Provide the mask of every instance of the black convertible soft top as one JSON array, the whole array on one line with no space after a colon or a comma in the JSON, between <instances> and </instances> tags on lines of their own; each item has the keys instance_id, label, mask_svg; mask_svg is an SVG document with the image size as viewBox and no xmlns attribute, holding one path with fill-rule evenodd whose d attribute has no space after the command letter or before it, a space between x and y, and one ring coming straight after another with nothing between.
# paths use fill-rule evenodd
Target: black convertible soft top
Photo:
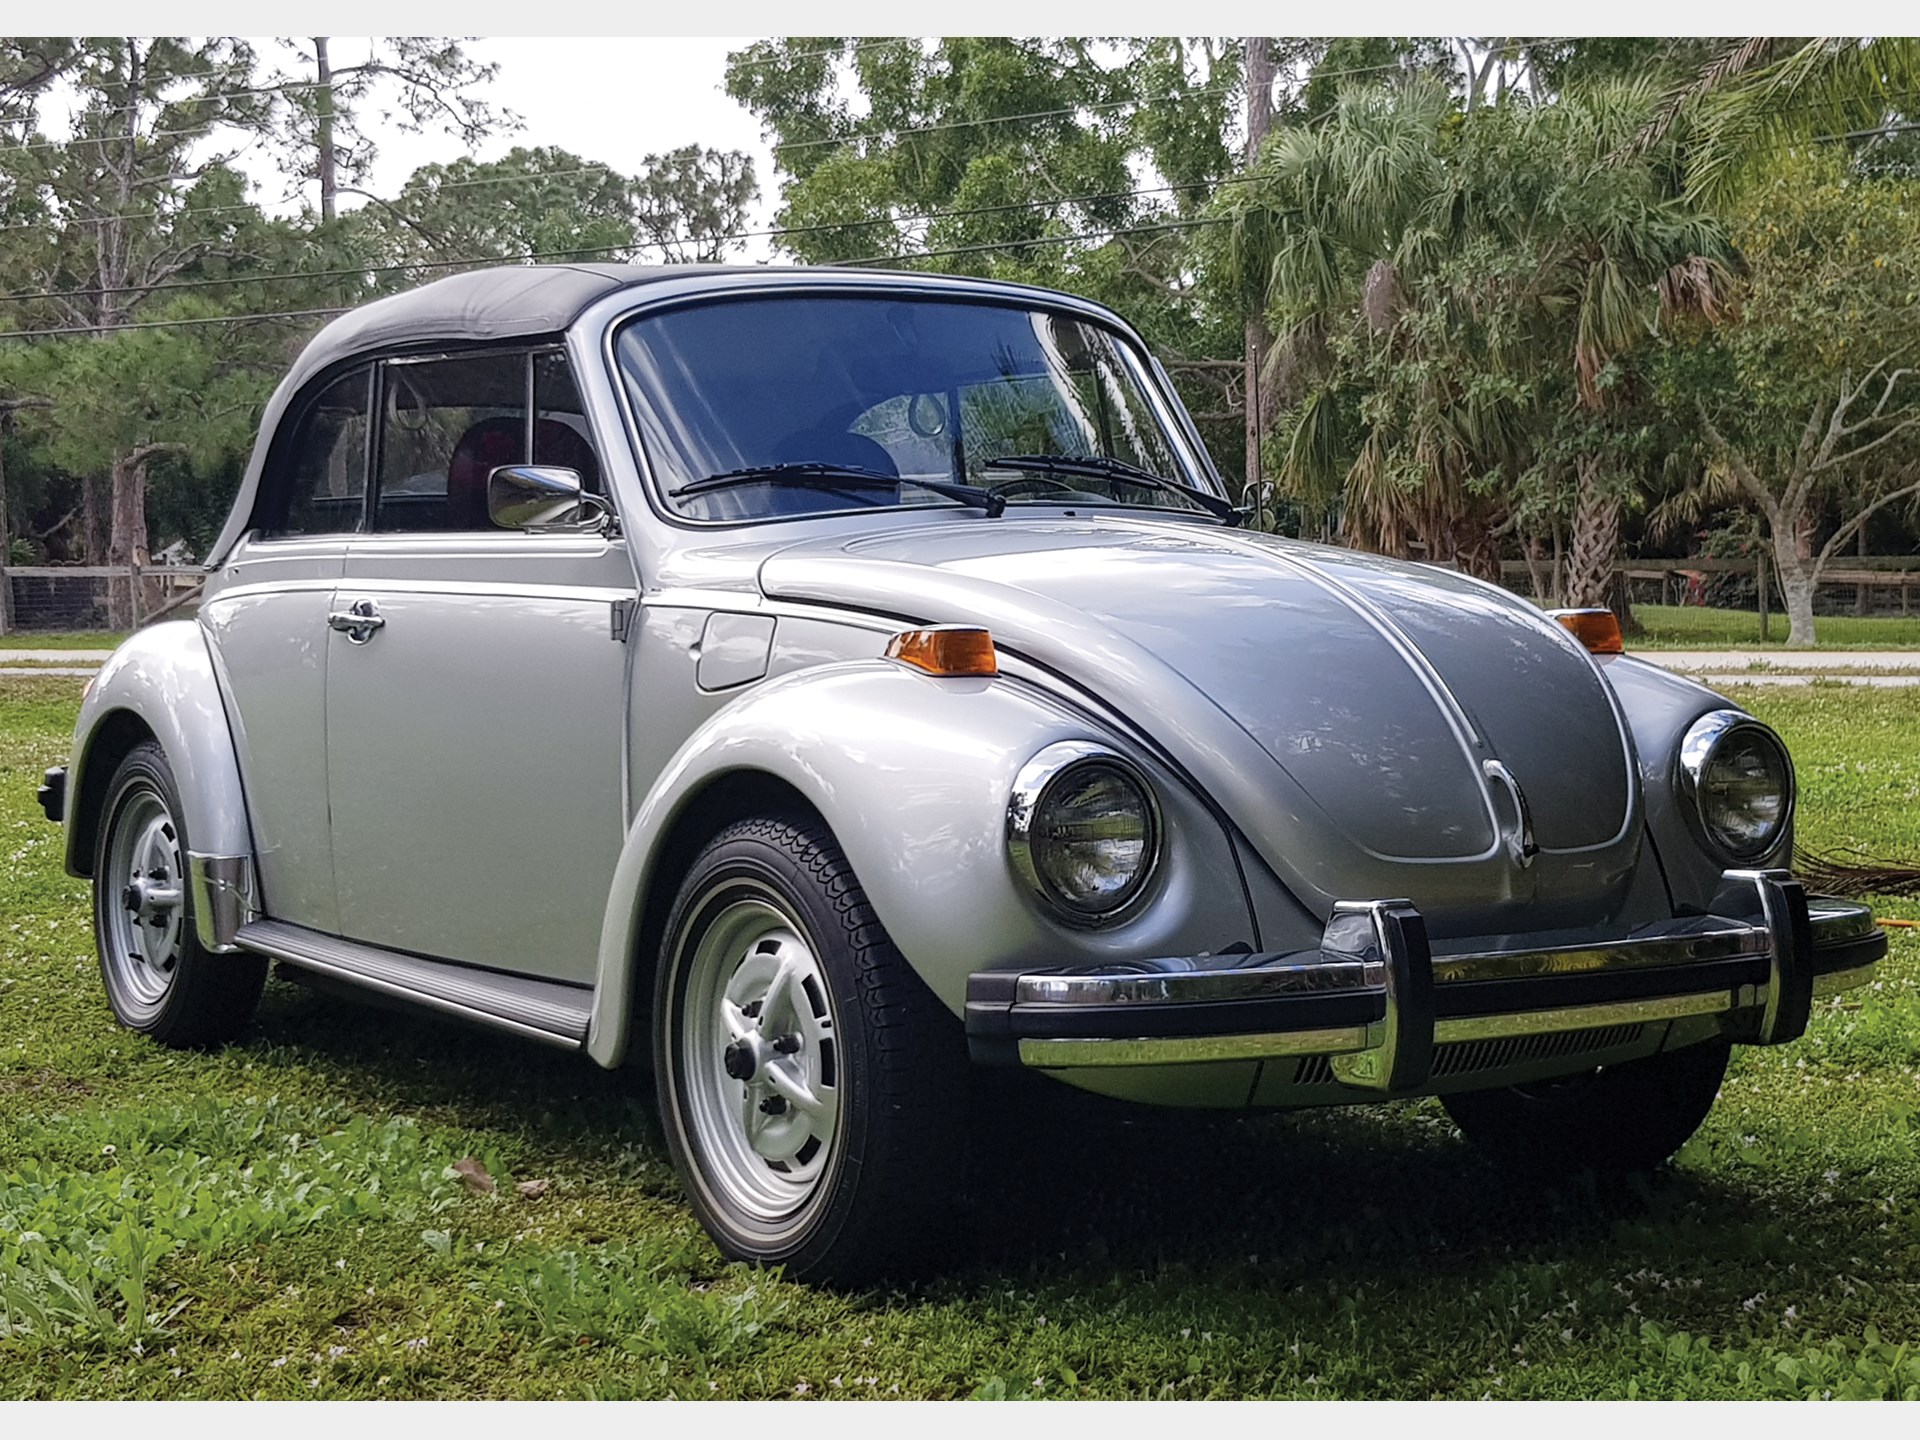
<instances>
[{"instance_id":1,"label":"black convertible soft top","mask_svg":"<svg viewBox=\"0 0 1920 1440\"><path fill-rule=\"evenodd\" d=\"M333 320L311 340L293 366L287 381L296 388L326 366L374 349L414 343L462 343L561 333L592 304L612 292L658 280L681 279L704 273L738 274L742 267L713 266L586 264L499 266L452 275L407 292L369 302Z\"/></svg>"},{"instance_id":2,"label":"black convertible soft top","mask_svg":"<svg viewBox=\"0 0 1920 1440\"><path fill-rule=\"evenodd\" d=\"M247 529L271 440L290 404L310 381L333 365L382 350L439 344L454 345L561 335L593 305L613 293L658 283L710 279L716 291L740 284L818 283L931 286L1031 300L1044 297L1085 312L1099 309L1087 301L1030 287L986 280L846 268L743 265L640 265L582 263L559 265L503 265L452 275L409 291L367 303L336 318L318 332L300 354L265 406L255 446L228 522L204 563L217 566Z\"/></svg>"}]
</instances>

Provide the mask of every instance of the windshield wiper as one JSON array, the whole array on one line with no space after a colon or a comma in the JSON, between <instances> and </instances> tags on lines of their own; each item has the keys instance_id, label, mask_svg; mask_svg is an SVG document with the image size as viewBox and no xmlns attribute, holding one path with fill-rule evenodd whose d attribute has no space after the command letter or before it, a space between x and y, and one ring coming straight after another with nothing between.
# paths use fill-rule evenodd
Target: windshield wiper
<instances>
[{"instance_id":1,"label":"windshield wiper","mask_svg":"<svg viewBox=\"0 0 1920 1440\"><path fill-rule=\"evenodd\" d=\"M1029 454L999 456L987 461L984 468L1024 469L1036 472L1125 480L1171 491L1189 497L1209 513L1235 526L1246 518L1246 512L1207 492L1171 478L1159 475L1111 456L1076 456Z\"/></svg>"},{"instance_id":2,"label":"windshield wiper","mask_svg":"<svg viewBox=\"0 0 1920 1440\"><path fill-rule=\"evenodd\" d=\"M801 461L745 467L704 477L668 491L669 496L675 498L757 483L800 486L810 485L822 489L895 489L905 483L983 510L989 518L996 518L1005 510L1006 499L981 487L923 478L906 479L863 466L820 461Z\"/></svg>"}]
</instances>

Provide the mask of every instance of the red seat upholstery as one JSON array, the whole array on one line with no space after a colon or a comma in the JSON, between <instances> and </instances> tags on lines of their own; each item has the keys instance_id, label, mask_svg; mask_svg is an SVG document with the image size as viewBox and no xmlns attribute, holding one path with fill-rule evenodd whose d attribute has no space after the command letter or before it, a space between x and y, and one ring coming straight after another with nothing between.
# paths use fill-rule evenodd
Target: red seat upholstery
<instances>
[{"instance_id":1,"label":"red seat upholstery","mask_svg":"<svg viewBox=\"0 0 1920 1440\"><path fill-rule=\"evenodd\" d=\"M487 481L493 469L525 462L525 420L514 416L497 416L474 423L464 432L450 457L447 474L446 530L484 530L492 528L487 505ZM563 421L545 418L538 420L535 433L535 463L574 469L580 476L584 490L597 492L600 487L599 467L590 442Z\"/></svg>"},{"instance_id":2,"label":"red seat upholstery","mask_svg":"<svg viewBox=\"0 0 1920 1440\"><path fill-rule=\"evenodd\" d=\"M474 423L463 433L450 458L447 473L446 530L483 530L492 528L487 505L487 481L493 469L524 462L525 422L520 417L498 416Z\"/></svg>"}]
</instances>

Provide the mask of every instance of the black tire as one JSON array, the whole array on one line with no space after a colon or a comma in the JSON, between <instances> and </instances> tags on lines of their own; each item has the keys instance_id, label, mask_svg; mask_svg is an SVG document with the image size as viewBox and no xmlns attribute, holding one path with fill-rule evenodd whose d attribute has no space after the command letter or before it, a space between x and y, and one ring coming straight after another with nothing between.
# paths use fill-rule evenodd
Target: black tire
<instances>
[{"instance_id":1,"label":"black tire","mask_svg":"<svg viewBox=\"0 0 1920 1440\"><path fill-rule=\"evenodd\" d=\"M817 817L759 817L731 825L704 848L684 880L666 925L652 1013L656 1085L664 1132L693 1210L721 1250L733 1259L783 1267L792 1279L851 1286L919 1269L953 1217L969 1078L962 1029L912 970L883 930L836 840ZM789 1092L818 1103L818 1117L783 1098Z\"/></svg>"},{"instance_id":2,"label":"black tire","mask_svg":"<svg viewBox=\"0 0 1920 1440\"><path fill-rule=\"evenodd\" d=\"M122 1025L170 1047L193 1048L224 1044L240 1033L256 1013L267 971L267 961L255 955L210 953L199 944L186 860L190 850L178 789L163 749L154 741L145 741L129 751L112 776L97 832L94 860L94 928L98 958L109 1005ZM136 907L136 888L145 886L143 903Z\"/></svg>"},{"instance_id":3,"label":"black tire","mask_svg":"<svg viewBox=\"0 0 1920 1440\"><path fill-rule=\"evenodd\" d=\"M1534 1085L1443 1096L1442 1104L1467 1140L1502 1165L1523 1173L1548 1176L1587 1170L1603 1173L1652 1170L1667 1160L1697 1131L1717 1097L1731 1055L1728 1042L1715 1041Z\"/></svg>"}]
</instances>

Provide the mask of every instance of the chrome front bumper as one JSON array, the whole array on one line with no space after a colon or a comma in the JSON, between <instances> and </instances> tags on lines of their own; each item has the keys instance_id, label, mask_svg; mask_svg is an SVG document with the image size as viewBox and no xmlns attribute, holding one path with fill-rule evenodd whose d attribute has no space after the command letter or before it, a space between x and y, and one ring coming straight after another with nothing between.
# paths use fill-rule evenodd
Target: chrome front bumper
<instances>
[{"instance_id":1,"label":"chrome front bumper","mask_svg":"<svg viewBox=\"0 0 1920 1440\"><path fill-rule=\"evenodd\" d=\"M1602 1029L1627 1024L1719 1015L1723 1032L1748 1043L1782 1044L1804 1033L1813 997L1862 984L1887 945L1866 907L1807 895L1788 871L1727 871L1710 914L1667 921L1605 944L1433 955L1419 910L1402 900L1343 902L1335 907L1318 950L1286 954L1234 954L1128 962L1082 969L979 973L970 977L965 1019L972 1054L981 1062L1063 1070L1324 1055L1342 1085L1382 1093L1410 1093L1428 1084L1437 1045Z\"/></svg>"}]
</instances>

